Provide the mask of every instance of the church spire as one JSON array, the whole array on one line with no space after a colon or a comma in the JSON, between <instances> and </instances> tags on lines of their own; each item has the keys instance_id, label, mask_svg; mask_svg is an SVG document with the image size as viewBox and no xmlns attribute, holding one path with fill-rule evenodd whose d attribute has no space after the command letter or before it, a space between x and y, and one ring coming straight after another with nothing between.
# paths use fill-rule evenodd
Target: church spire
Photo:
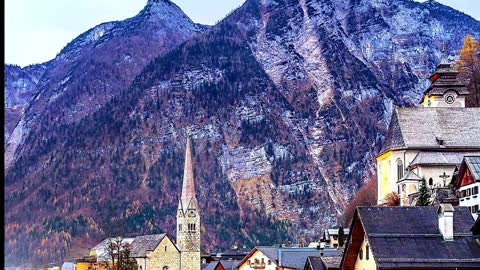
<instances>
[{"instance_id":1,"label":"church spire","mask_svg":"<svg viewBox=\"0 0 480 270\"><path fill-rule=\"evenodd\" d=\"M184 172L181 199L182 209L186 210L190 202L193 198L194 203L196 203L194 183L193 170L192 157L190 143L189 131L187 129L187 138L185 154Z\"/></svg>"}]
</instances>

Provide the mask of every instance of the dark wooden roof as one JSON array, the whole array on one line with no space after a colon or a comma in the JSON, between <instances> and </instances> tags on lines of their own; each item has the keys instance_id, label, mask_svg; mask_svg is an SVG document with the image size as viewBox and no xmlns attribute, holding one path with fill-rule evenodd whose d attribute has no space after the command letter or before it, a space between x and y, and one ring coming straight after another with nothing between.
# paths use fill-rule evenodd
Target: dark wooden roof
<instances>
[{"instance_id":1,"label":"dark wooden roof","mask_svg":"<svg viewBox=\"0 0 480 270\"><path fill-rule=\"evenodd\" d=\"M358 207L352 224L354 232L363 226L366 235L374 258L378 267L383 269L398 268L435 268L455 265L459 267L480 267L480 246L470 231L474 221L467 207L454 207L454 241L444 241L438 225L438 205L429 207ZM349 237L342 263L346 269L351 269L352 257L359 253L353 249L364 239L356 239L353 243Z\"/></svg>"},{"instance_id":2,"label":"dark wooden roof","mask_svg":"<svg viewBox=\"0 0 480 270\"><path fill-rule=\"evenodd\" d=\"M311 269L312 270L326 270L326 269L322 261L320 256L309 256L307 259L304 269L305 270Z\"/></svg>"},{"instance_id":3,"label":"dark wooden roof","mask_svg":"<svg viewBox=\"0 0 480 270\"><path fill-rule=\"evenodd\" d=\"M455 91L459 95L468 95L469 91L467 90L466 85L457 78L459 72L454 69L451 64L444 62L446 63L440 63L437 67L435 73L430 76L431 85L427 89L424 93L424 95L431 96L439 96L443 95L447 91Z\"/></svg>"}]
</instances>

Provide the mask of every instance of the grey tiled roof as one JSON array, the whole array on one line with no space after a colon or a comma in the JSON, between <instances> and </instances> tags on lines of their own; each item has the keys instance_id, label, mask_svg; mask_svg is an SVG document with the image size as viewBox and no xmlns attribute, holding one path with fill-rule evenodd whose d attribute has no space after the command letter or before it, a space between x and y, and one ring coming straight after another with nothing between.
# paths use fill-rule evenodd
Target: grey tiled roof
<instances>
[{"instance_id":1,"label":"grey tiled roof","mask_svg":"<svg viewBox=\"0 0 480 270\"><path fill-rule=\"evenodd\" d=\"M205 270L214 270L219 263L219 261L211 261L211 262L207 264L204 268L201 269Z\"/></svg>"},{"instance_id":2,"label":"grey tiled roof","mask_svg":"<svg viewBox=\"0 0 480 270\"><path fill-rule=\"evenodd\" d=\"M438 217L437 212L438 206L428 206L424 207L359 207L359 214L362 219L362 223L365 229L368 234L398 234L402 235L409 234L423 235L440 234L438 227ZM467 207L455 207L454 220L454 233L468 233L473 223L473 218Z\"/></svg>"},{"instance_id":3,"label":"grey tiled roof","mask_svg":"<svg viewBox=\"0 0 480 270\"><path fill-rule=\"evenodd\" d=\"M153 251L158 245L161 241L166 235L167 234L155 234L151 235L144 235L135 237L135 238L131 245L131 257L145 257L148 250L149 251Z\"/></svg>"},{"instance_id":4,"label":"grey tiled roof","mask_svg":"<svg viewBox=\"0 0 480 270\"><path fill-rule=\"evenodd\" d=\"M444 241L439 229L437 212L438 206L428 207L358 207L358 213L365 230L372 252L379 267L428 267L456 265L480 266L480 246L475 241L470 231L474 221L467 207L454 207L454 241Z\"/></svg>"},{"instance_id":5,"label":"grey tiled roof","mask_svg":"<svg viewBox=\"0 0 480 270\"><path fill-rule=\"evenodd\" d=\"M279 248L275 247L272 247L260 246L255 248L260 251L272 261L276 263L278 262L278 254L277 252Z\"/></svg>"},{"instance_id":6,"label":"grey tiled roof","mask_svg":"<svg viewBox=\"0 0 480 270\"><path fill-rule=\"evenodd\" d=\"M480 112L480 108L469 108L435 107L430 108L420 107L415 107L413 108L396 108L392 116L391 122L381 152L384 153L390 150L410 148L417 149L433 149L451 148L474 149L480 149ZM443 140L443 145L439 143Z\"/></svg>"},{"instance_id":7,"label":"grey tiled roof","mask_svg":"<svg viewBox=\"0 0 480 270\"><path fill-rule=\"evenodd\" d=\"M239 260L223 260L219 261L222 265L225 270L233 270L238 266L241 261Z\"/></svg>"},{"instance_id":8,"label":"grey tiled roof","mask_svg":"<svg viewBox=\"0 0 480 270\"><path fill-rule=\"evenodd\" d=\"M309 256L308 259L307 259L312 269L313 270L335 270L340 269L341 258L342 259L341 255L337 255L339 256Z\"/></svg>"},{"instance_id":9,"label":"grey tiled roof","mask_svg":"<svg viewBox=\"0 0 480 270\"><path fill-rule=\"evenodd\" d=\"M285 267L299 269L303 269L307 260L308 256L340 256L340 251L336 249L324 249L322 250L314 248L281 248L278 250L279 266L281 267Z\"/></svg>"},{"instance_id":10,"label":"grey tiled roof","mask_svg":"<svg viewBox=\"0 0 480 270\"><path fill-rule=\"evenodd\" d=\"M340 265L342 257L340 256L324 256L320 258L322 260L324 265L330 270L336 269L340 269Z\"/></svg>"},{"instance_id":11,"label":"grey tiled roof","mask_svg":"<svg viewBox=\"0 0 480 270\"><path fill-rule=\"evenodd\" d=\"M309 256L308 259L307 259L310 265L312 270L326 270L326 268L323 263L320 256Z\"/></svg>"},{"instance_id":12,"label":"grey tiled roof","mask_svg":"<svg viewBox=\"0 0 480 270\"><path fill-rule=\"evenodd\" d=\"M471 173L474 180L476 181L480 181L480 155L476 156L465 156L465 161Z\"/></svg>"},{"instance_id":13,"label":"grey tiled roof","mask_svg":"<svg viewBox=\"0 0 480 270\"><path fill-rule=\"evenodd\" d=\"M459 151L452 152L446 152L424 151L420 151L410 164L410 166L421 165L460 165L462 161L464 156L471 155L480 155L480 152L457 152Z\"/></svg>"}]
</instances>

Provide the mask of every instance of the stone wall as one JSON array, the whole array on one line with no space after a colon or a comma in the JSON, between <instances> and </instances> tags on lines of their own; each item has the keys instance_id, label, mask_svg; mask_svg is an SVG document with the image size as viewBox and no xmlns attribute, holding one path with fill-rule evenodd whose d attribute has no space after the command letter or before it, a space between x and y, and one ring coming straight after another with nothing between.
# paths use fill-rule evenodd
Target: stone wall
<instances>
[{"instance_id":1,"label":"stone wall","mask_svg":"<svg viewBox=\"0 0 480 270\"><path fill-rule=\"evenodd\" d=\"M147 263L146 261L147 268L142 270L180 270L180 253L173 243L168 237L164 237L164 238L160 243L155 250L147 253Z\"/></svg>"}]
</instances>

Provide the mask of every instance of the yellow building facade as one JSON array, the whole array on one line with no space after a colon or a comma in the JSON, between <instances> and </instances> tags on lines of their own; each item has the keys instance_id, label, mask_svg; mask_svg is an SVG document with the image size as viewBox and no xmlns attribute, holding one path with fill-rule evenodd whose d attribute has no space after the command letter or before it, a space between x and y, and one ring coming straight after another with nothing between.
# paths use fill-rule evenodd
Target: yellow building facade
<instances>
[{"instance_id":1,"label":"yellow building facade","mask_svg":"<svg viewBox=\"0 0 480 270\"><path fill-rule=\"evenodd\" d=\"M376 263L372 253L369 246L367 236L365 236L364 241L363 241L359 252L356 260L354 269L357 270L372 270L377 269Z\"/></svg>"}]
</instances>

